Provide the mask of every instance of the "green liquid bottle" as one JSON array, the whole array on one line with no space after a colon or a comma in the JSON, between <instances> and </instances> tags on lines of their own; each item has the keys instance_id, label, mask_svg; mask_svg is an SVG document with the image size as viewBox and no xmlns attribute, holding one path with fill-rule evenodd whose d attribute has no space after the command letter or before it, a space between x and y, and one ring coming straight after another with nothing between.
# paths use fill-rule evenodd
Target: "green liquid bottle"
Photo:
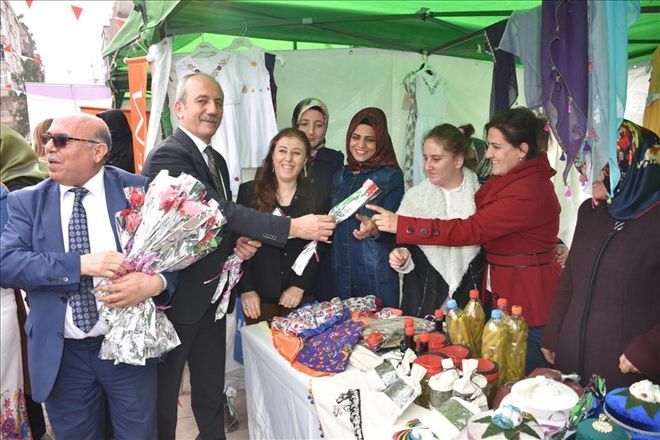
<instances>
[{"instance_id":1,"label":"green liquid bottle","mask_svg":"<svg viewBox=\"0 0 660 440\"><path fill-rule=\"evenodd\" d=\"M512 314L509 319L508 324L510 342L506 357L506 367L503 373L500 368L500 383L503 384L510 381L522 380L525 376L528 333L528 326L522 315L522 306L513 305L512 310Z\"/></svg>"},{"instance_id":2,"label":"green liquid bottle","mask_svg":"<svg viewBox=\"0 0 660 440\"><path fill-rule=\"evenodd\" d=\"M468 346L474 354L474 347L470 335L470 331L468 327L466 318L463 310L457 307L457 302L452 299L447 302L448 312L446 317L447 333L452 344L458 344Z\"/></svg>"},{"instance_id":3,"label":"green liquid bottle","mask_svg":"<svg viewBox=\"0 0 660 440\"><path fill-rule=\"evenodd\" d=\"M506 370L506 359L509 346L509 330L502 318L502 311L497 309L491 312L491 318L485 325L482 338L481 357L485 359L489 359L497 363L500 375Z\"/></svg>"},{"instance_id":4,"label":"green liquid bottle","mask_svg":"<svg viewBox=\"0 0 660 440\"><path fill-rule=\"evenodd\" d=\"M472 289L469 294L470 299L464 310L468 327L469 328L471 340L474 345L473 350L475 354L480 352L482 335L485 322L485 314L479 299L479 291L475 289Z\"/></svg>"}]
</instances>

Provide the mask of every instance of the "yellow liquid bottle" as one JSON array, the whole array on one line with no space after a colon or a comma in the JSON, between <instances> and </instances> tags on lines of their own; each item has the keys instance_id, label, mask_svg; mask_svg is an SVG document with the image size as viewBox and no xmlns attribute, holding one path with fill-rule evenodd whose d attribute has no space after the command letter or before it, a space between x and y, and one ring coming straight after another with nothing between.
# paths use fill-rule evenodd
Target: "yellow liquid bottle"
<instances>
[{"instance_id":1,"label":"yellow liquid bottle","mask_svg":"<svg viewBox=\"0 0 660 440\"><path fill-rule=\"evenodd\" d=\"M503 384L509 381L516 381L525 378L528 331L528 326L522 315L522 306L513 305L512 309L512 314L509 319L508 323L509 335L510 339L509 346L506 357L506 367L499 383Z\"/></svg>"},{"instance_id":2,"label":"yellow liquid bottle","mask_svg":"<svg viewBox=\"0 0 660 440\"><path fill-rule=\"evenodd\" d=\"M469 330L472 343L475 345L473 352L475 355L480 352L482 335L485 322L485 314L479 299L479 290L473 289L469 292L470 299L465 308L464 312Z\"/></svg>"},{"instance_id":3,"label":"yellow liquid bottle","mask_svg":"<svg viewBox=\"0 0 660 440\"><path fill-rule=\"evenodd\" d=\"M447 302L448 311L446 321L448 335L452 344L458 344L467 346L475 353L473 344L470 336L470 332L468 327L466 318L463 310L458 307L455 300L452 299Z\"/></svg>"},{"instance_id":4,"label":"yellow liquid bottle","mask_svg":"<svg viewBox=\"0 0 660 440\"><path fill-rule=\"evenodd\" d=\"M482 338L481 357L485 359L489 359L497 363L500 374L506 370L506 359L509 346L509 331L505 323L502 319L502 311L497 309L491 312L491 318L485 325Z\"/></svg>"}]
</instances>

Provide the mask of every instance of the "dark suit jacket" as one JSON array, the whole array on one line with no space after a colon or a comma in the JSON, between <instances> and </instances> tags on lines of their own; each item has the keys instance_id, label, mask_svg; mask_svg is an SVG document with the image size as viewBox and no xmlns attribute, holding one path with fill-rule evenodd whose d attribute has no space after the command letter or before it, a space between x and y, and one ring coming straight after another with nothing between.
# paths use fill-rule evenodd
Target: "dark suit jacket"
<instances>
[{"instance_id":1,"label":"dark suit jacket","mask_svg":"<svg viewBox=\"0 0 660 440\"><path fill-rule=\"evenodd\" d=\"M80 254L76 252L65 252L60 217L60 192L58 183L49 178L37 185L10 193L8 197L9 220L1 238L0 255L1 282L4 287L21 288L28 292L30 311L25 326L28 342L29 369L33 398L39 402L46 400L52 389L59 370L64 344L64 324L69 292L78 291L80 278ZM126 187L146 185L148 179L125 172L114 167L105 167L104 180L107 206L111 224L115 226L114 213L129 207L122 189ZM155 298L156 303L165 304L175 287L177 277L167 274L168 290ZM118 251L119 242L115 228L114 233Z\"/></svg>"},{"instance_id":2,"label":"dark suit jacket","mask_svg":"<svg viewBox=\"0 0 660 440\"><path fill-rule=\"evenodd\" d=\"M183 324L194 324L200 320L210 305L210 301L219 281L204 283L219 274L225 261L233 250L232 234L239 236L247 236L281 248L286 244L290 227L290 220L263 213L234 204L231 200L231 192L225 197L221 196L222 188L216 188L208 167L201 153L190 137L178 128L174 134L166 139L148 155L142 170L143 175L152 178L162 169L169 170L170 174L176 176L183 172L195 177L203 183L207 190L207 198L212 198L218 201L227 221L223 229L223 239L218 249L180 272L178 286L170 302L171 308L166 311L172 322ZM215 158L227 191L229 191L229 178L226 163L220 154L216 154ZM229 310L233 309L233 298Z\"/></svg>"},{"instance_id":3,"label":"dark suit jacket","mask_svg":"<svg viewBox=\"0 0 660 440\"><path fill-rule=\"evenodd\" d=\"M263 300L276 300L287 287L294 286L304 289L306 295L311 294L314 283L318 265L316 258L312 257L302 276L295 275L291 267L309 241L295 238L288 240L286 245L282 250L271 246L262 246L257 252L253 258L243 263L243 274L237 288L238 294L249 291L255 290ZM311 183L299 182L287 214L294 218L309 214L326 214L329 208L328 200L321 195ZM238 195L237 203L249 207L253 207L254 181L241 184Z\"/></svg>"}]
</instances>

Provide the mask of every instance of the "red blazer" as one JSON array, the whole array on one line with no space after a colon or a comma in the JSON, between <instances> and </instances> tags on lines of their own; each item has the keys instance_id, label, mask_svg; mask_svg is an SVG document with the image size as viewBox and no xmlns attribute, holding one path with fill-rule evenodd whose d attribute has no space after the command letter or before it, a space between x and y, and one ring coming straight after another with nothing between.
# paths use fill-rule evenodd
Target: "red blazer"
<instances>
[{"instance_id":1,"label":"red blazer","mask_svg":"<svg viewBox=\"0 0 660 440\"><path fill-rule=\"evenodd\" d=\"M561 273L561 266L554 262L554 251L557 241L560 207L550 179L556 172L549 165L546 154L522 163L503 176L491 176L475 195L477 208L476 213L466 219L439 220L435 219L422 219L399 216L396 237L397 243L404 244L460 246L481 244L485 250L490 280L490 291L483 295L485 301L491 296L494 304L499 297L507 298L510 305L523 305L523 314L529 326L540 326L546 323ZM485 275L483 289L485 293L487 279Z\"/></svg>"}]
</instances>

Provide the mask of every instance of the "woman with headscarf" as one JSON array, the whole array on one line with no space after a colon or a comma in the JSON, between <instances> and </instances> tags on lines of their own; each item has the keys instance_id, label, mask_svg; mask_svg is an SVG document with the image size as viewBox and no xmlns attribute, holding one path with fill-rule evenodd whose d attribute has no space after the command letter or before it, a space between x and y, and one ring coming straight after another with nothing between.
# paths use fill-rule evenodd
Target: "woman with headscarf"
<instances>
[{"instance_id":1,"label":"woman with headscarf","mask_svg":"<svg viewBox=\"0 0 660 440\"><path fill-rule=\"evenodd\" d=\"M376 231L372 233L363 231L360 226L360 220L374 214L371 210L361 207L356 216L337 224L331 247L335 295L344 298L371 295L375 295L381 298L384 306L399 307L399 276L389 265L387 256L393 247L394 235ZM361 187L368 178L374 181L381 191L372 202L391 210L397 210L404 193L403 175L397 161L391 139L387 129L387 121L384 112L377 108L365 108L357 113L352 119L347 132L346 145L347 165L336 173L333 179L333 193L332 206L336 205Z\"/></svg>"},{"instance_id":2,"label":"woman with headscarf","mask_svg":"<svg viewBox=\"0 0 660 440\"><path fill-rule=\"evenodd\" d=\"M339 151L326 147L326 136L329 120L329 113L327 107L321 100L314 98L306 98L299 102L294 109L292 117L292 127L296 127L305 134L311 146L311 153L301 177L313 186L320 195L330 203L332 179L335 173L344 165L344 155ZM329 252L328 247L321 247L319 251L319 264L314 291L314 297L318 300L330 300L336 295L332 288L333 283Z\"/></svg>"},{"instance_id":3,"label":"woman with headscarf","mask_svg":"<svg viewBox=\"0 0 660 440\"><path fill-rule=\"evenodd\" d=\"M344 156L341 152L326 147L326 141L325 136L327 132L329 120L329 113L327 107L321 100L314 98L306 98L299 102L294 109L292 117L292 127L296 127L304 133L308 139L312 148L310 157L302 176L312 184L324 196L330 197L332 179L335 173L343 166Z\"/></svg>"},{"instance_id":4,"label":"woman with headscarf","mask_svg":"<svg viewBox=\"0 0 660 440\"><path fill-rule=\"evenodd\" d=\"M620 127L617 145L621 178L614 191L611 199L607 204L607 166L593 184L593 199L585 201L580 207L572 247L555 298L542 340L542 349L547 360L563 372L577 372L586 383L593 373L605 377L608 389L628 385L646 378L657 384L660 380L660 291L660 141L656 134L625 119Z\"/></svg>"},{"instance_id":5,"label":"woman with headscarf","mask_svg":"<svg viewBox=\"0 0 660 440\"><path fill-rule=\"evenodd\" d=\"M486 256L483 296L484 304L490 298L494 307L499 298L506 298L509 304L523 306L523 315L529 326L527 370L548 365L540 351L540 340L561 274L561 266L555 260L560 208L551 179L556 173L550 166L546 155L549 134L545 129L545 119L538 117L529 109L520 107L499 112L486 125L488 142L487 157L493 162L492 175L475 195L476 212L466 218L440 219L400 216L376 206L366 205L379 212L372 218L381 231L396 233L397 243L407 244L453 246L482 245Z\"/></svg>"},{"instance_id":6,"label":"woman with headscarf","mask_svg":"<svg viewBox=\"0 0 660 440\"><path fill-rule=\"evenodd\" d=\"M98 113L96 116L103 120L110 130L112 143L112 147L109 153L106 161L106 165L111 165L131 173L135 173L134 156L132 134L130 126L126 117L122 111L113 109Z\"/></svg>"}]
</instances>

